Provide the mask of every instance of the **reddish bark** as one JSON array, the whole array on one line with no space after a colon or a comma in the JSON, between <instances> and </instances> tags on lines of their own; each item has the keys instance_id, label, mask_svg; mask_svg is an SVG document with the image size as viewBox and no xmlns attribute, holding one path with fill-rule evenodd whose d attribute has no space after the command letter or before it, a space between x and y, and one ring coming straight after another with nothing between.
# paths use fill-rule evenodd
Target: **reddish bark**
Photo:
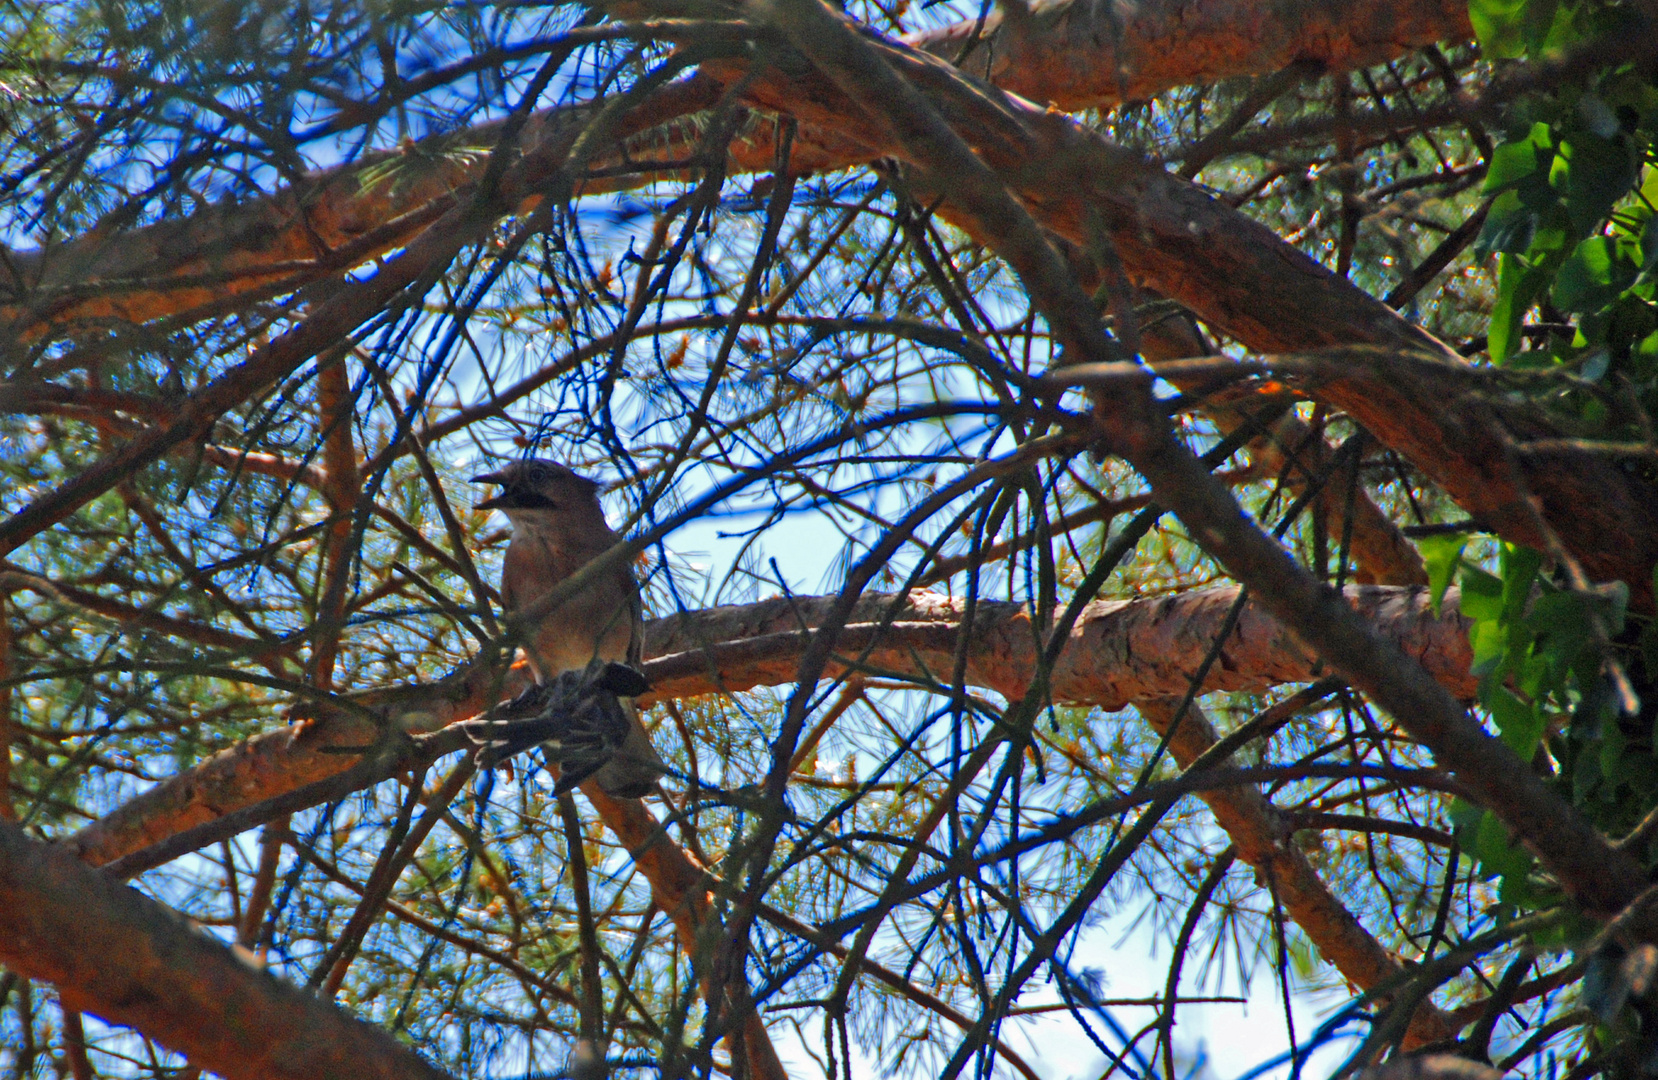
<instances>
[{"instance_id":1,"label":"reddish bark","mask_svg":"<svg viewBox=\"0 0 1658 1080\"><path fill-rule=\"evenodd\" d=\"M1466 5L1458 0L1411 0L1387 5L1358 0L1150 0L1130 4L1049 0L1030 5L1027 18L1008 19L1009 6L996 6L979 29L974 19L906 37L906 42L954 64L976 36L978 40L959 64L965 71L1030 100L1072 110L1146 99L1176 87L1272 72L1298 62L1311 62L1323 70L1341 71L1388 62L1415 48L1449 40L1465 40L1472 36Z\"/></svg>"},{"instance_id":2,"label":"reddish bark","mask_svg":"<svg viewBox=\"0 0 1658 1080\"><path fill-rule=\"evenodd\" d=\"M294 288L393 251L472 196L492 157L475 149L498 146L503 125L495 122L428 138L405 150L369 153L351 164L316 172L302 184L239 203L220 203L196 214L114 234L95 232L41 251L10 252L7 256L32 293L27 306L3 306L0 312L22 339L32 339L54 325L111 321L141 323L165 317L191 322ZM716 104L722 87L711 80L694 78L665 88L626 117L614 146L593 165L603 168L629 162L682 161L696 139L696 129L674 123ZM527 191L539 188L538 156L573 139L605 102L549 109L532 116L519 134L518 147L526 160L508 170L509 178L528 176ZM869 157L826 132L820 147L801 144L802 168L831 168ZM673 171L589 180L581 186L581 195L630 188ZM741 141L732 151L743 165L761 172L775 162L769 139L747 161ZM539 203L539 196L526 196L526 202L508 204L526 214ZM647 130L651 137L636 146L629 139Z\"/></svg>"},{"instance_id":3,"label":"reddish bark","mask_svg":"<svg viewBox=\"0 0 1658 1080\"><path fill-rule=\"evenodd\" d=\"M157 785L68 839L87 861L99 866L190 827L343 770L353 758L329 750L372 743L377 729L358 713L341 711L253 737ZM1116 710L1140 700L1182 694L1237 594L1224 587L1148 601L1095 601L1080 618L1050 680L1054 699ZM820 620L832 598L795 598L716 608L652 621L647 627L645 653L653 690L644 702L791 682L810 636L797 628ZM919 678L948 678L961 628L961 602L933 592L916 592L895 607L891 596L865 596L838 644L839 655L881 670ZM1465 626L1449 599L1443 617L1433 618L1423 589L1352 587L1347 594L1370 621L1461 698L1474 694ZM365 693L352 699L405 731L432 731L467 718L527 685L523 667L502 675L477 665L436 684ZM1247 605L1205 684L1205 690L1260 691L1324 674L1315 655L1254 605ZM1030 684L1035 660L1029 616L1021 604L981 602L974 622L967 682L1015 698ZM830 675L847 669L842 659L830 664Z\"/></svg>"},{"instance_id":4,"label":"reddish bark","mask_svg":"<svg viewBox=\"0 0 1658 1080\"><path fill-rule=\"evenodd\" d=\"M1629 581L1637 608L1651 605L1650 567L1658 560L1658 497L1644 481L1598 456L1558 446L1546 453L1514 454L1514 440L1552 434L1542 418L1514 410L1464 377L1468 367L1445 347L1378 301L1289 246L1271 231L1222 205L1197 188L1078 127L1062 114L1047 114L1018 99L985 95L944 64L902 46L880 45L883 57L916 86L1045 227L1086 249L1096 226L1108 233L1128 274L1140 284L1183 303L1206 320L1262 352L1300 351L1358 343L1379 347L1370 362L1349 361L1345 374L1324 380L1310 393L1351 415L1379 439L1439 481L1459 504L1509 539L1538 548L1550 547L1550 529L1595 579ZM833 133L849 165L886 153L904 159L909 152L823 79L809 72L789 77L773 66L753 84L748 98L767 109L796 115L811 129ZM713 80L700 77L677 86L629 120L634 131L707 105L718 92ZM507 190L535 191L548 162L535 139L569 138L571 115L543 118L523 164L508 169ZM734 149L736 167L769 167L774 157L761 132ZM942 209L971 234L984 235L982 226L947 201ZM263 233L280 236L283 228L271 202ZM327 181L348 195L354 182L343 174ZM1629 544L1606 545L1606 535L1625 535ZM404 236L388 233L375 242L400 243ZM455 199L444 176L440 200ZM715 73L729 80L740 73L730 66ZM402 189L420 189L418 170ZM656 139L649 152L664 153L665 140ZM927 177L916 176L915 185L927 194Z\"/></svg>"},{"instance_id":5,"label":"reddish bark","mask_svg":"<svg viewBox=\"0 0 1658 1080\"><path fill-rule=\"evenodd\" d=\"M194 216L112 235L92 234L47 251L10 253L10 265L39 292L31 310L8 310L21 332L32 324L107 317L136 322L189 311L218 312L234 297L273 292L392 249L449 207L486 166L476 155L448 155L446 148L493 146L501 127L488 124L317 174L301 187L239 204L220 204ZM1331 5L1298 0L1167 0L1126 6L1062 1L1034 4L1030 19L1016 31L1003 26L1000 8L989 16L964 69L1031 100L1076 108L1150 96L1175 86L1274 71L1296 61L1312 61L1331 71L1384 62L1413 47L1470 36L1465 6L1453 0L1347 1ZM870 159L831 130L809 134L796 144L796 168L822 171ZM693 80L659 97L636 130L712 106L718 88ZM916 47L953 60L979 29L976 19L909 36ZM591 108L549 110L533 119L524 136L530 148L591 114ZM632 160L682 160L688 141L670 130L632 155ZM736 149L738 167L765 171L772 162L769 145ZM359 177L402 158L394 178L364 184ZM639 183L637 178L587 184L589 192Z\"/></svg>"},{"instance_id":6,"label":"reddish bark","mask_svg":"<svg viewBox=\"0 0 1658 1080\"><path fill-rule=\"evenodd\" d=\"M1466 367L1449 350L1381 303L1195 187L1078 127L1062 114L1048 114L1018 99L981 93L947 65L901 45L884 44L880 51L998 174L1043 225L1086 250L1095 227L1105 229L1132 279L1178 301L1258 351L1294 351L1367 342L1390 354L1319 386L1316 396L1346 412L1445 486L1458 503L1514 541L1546 549L1551 528L1594 578L1631 582L1637 607L1651 606L1650 568L1658 559L1658 499L1646 483L1592 454L1513 454L1513 439L1549 434L1535 417L1503 414L1499 400L1480 397L1456 376ZM374 226L404 209L409 223L431 220L420 198L446 207L465 194L462 177L426 163L382 188L408 193L398 205L360 204L355 171L324 177L300 200L292 192L257 205L255 215L225 211L242 229L199 218L158 227L138 255L152 279L170 271L150 264L155 252L210 250L213 265L247 264L245 279L269 288L270 263L244 255L255 234L267 245L290 244L284 274L300 258L316 273L336 264L333 255L318 262L312 244L355 244L354 261L403 240L409 230ZM883 153L906 159L909 151L817 74L786 75L774 65L753 84L749 100L834 136L834 148L808 164L822 165L844 150L849 165ZM526 135L526 162L507 170L506 190L536 191L545 146L568 138L584 109L543 115ZM627 131L641 131L712 103L719 88L701 76L672 88L629 117ZM83 275L94 256L132 276L136 270L94 237L52 256L52 264ZM761 134L733 149L736 167L769 167L774 157ZM671 130L629 155L646 161L673 157ZM947 202L944 209L971 234L985 235L979 224ZM212 302L226 303L232 288L216 274ZM1602 544L1613 533L1631 537L1627 545ZM729 65L713 74L732 79L739 73ZM141 303L138 294L126 294L120 303Z\"/></svg>"},{"instance_id":7,"label":"reddish bark","mask_svg":"<svg viewBox=\"0 0 1658 1080\"><path fill-rule=\"evenodd\" d=\"M1019 99L981 91L944 63L896 45L875 44L883 59L926 96L929 104L1009 188L1042 226L1086 251L1103 229L1134 284L1179 301L1205 320L1260 352L1301 352L1341 346L1375 346L1374 357L1344 349L1341 366L1307 392L1343 411L1439 482L1460 505L1509 539L1539 549L1550 548L1550 529L1596 580L1626 580L1641 608L1652 606L1651 566L1658 562L1658 490L1610 462L1566 448L1543 454L1515 454L1515 438L1539 437L1549 425L1538 413L1509 407L1472 377L1469 366L1435 338L1255 222L1190 184L1081 128L1061 113L1046 113ZM904 160L919 161L915 151L818 74L786 77L770 69L752 84L750 99ZM979 221L955 202L955 185L918 175L911 182L925 198L944 198L941 211L965 231L985 241L999 232L996 221ZM1628 544L1606 545L1606 535L1628 536Z\"/></svg>"},{"instance_id":8,"label":"reddish bark","mask_svg":"<svg viewBox=\"0 0 1658 1080\"><path fill-rule=\"evenodd\" d=\"M340 1009L282 981L198 931L170 909L96 872L63 848L31 840L16 825L0 821L0 961L21 976L53 983L65 1007L135 1028L188 1058L194 1065L234 1080L420 1078L439 1080L447 1076L378 1028L356 1021Z\"/></svg>"},{"instance_id":9,"label":"reddish bark","mask_svg":"<svg viewBox=\"0 0 1658 1080\"><path fill-rule=\"evenodd\" d=\"M369 742L375 729L355 713L338 712L307 725L259 735L153 788L65 842L90 863L106 863L185 829L337 773L353 759L324 749ZM1097 602L1080 618L1052 678L1055 698L1117 709L1135 701L1182 694L1236 596L1235 590L1221 589L1156 600ZM795 629L822 617L832 598L780 599L655 620L647 627L646 648L655 695L680 697L791 681L810 636ZM961 628L961 604L935 593L913 593L893 610L893 597L869 596L859 603L839 651L884 670L915 675L948 672ZM675 920L683 945L690 949L709 906L710 879L690 855L673 842L641 803L615 800L583 789L651 884L656 903ZM1473 693L1464 621L1455 616L1431 617L1424 590L1354 587L1348 594L1378 627L1463 696ZM1305 681L1321 674L1316 658L1255 607L1246 606L1205 687L1262 690L1279 683ZM506 683L480 668L463 672L442 684L363 695L358 700L408 730L433 730L471 715L516 689L522 676L509 673ZM1028 614L1020 605L981 603L974 628L968 682L1014 696L1028 687L1035 660ZM1361 957L1343 968L1358 985L1387 964L1362 958L1380 947L1353 943L1361 932L1330 913L1340 907L1308 903L1308 935L1326 956ZM1274 848L1276 841L1243 818L1230 824L1250 850ZM749 1046L757 1068L769 1068L758 1019L750 1019Z\"/></svg>"}]
</instances>

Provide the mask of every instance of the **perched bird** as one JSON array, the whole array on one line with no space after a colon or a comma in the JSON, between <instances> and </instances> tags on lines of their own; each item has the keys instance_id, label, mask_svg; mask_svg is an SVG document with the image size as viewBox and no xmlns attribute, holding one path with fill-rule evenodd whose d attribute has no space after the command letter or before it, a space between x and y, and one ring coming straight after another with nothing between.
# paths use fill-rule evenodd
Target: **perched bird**
<instances>
[{"instance_id":1,"label":"perched bird","mask_svg":"<svg viewBox=\"0 0 1658 1080\"><path fill-rule=\"evenodd\" d=\"M508 613L527 609L619 540L606 522L598 497L598 484L557 462L527 459L471 479L475 482L501 485L501 493L478 504L479 509L499 509L511 521L513 536L504 557L500 593ZM642 610L637 582L626 565L618 565L572 597L523 628L522 647L539 684L550 684L567 671L583 672L592 661L619 661L638 667L642 642ZM603 792L618 797L640 797L650 792L665 769L629 700L623 700L629 729L616 740L613 754L592 774Z\"/></svg>"}]
</instances>

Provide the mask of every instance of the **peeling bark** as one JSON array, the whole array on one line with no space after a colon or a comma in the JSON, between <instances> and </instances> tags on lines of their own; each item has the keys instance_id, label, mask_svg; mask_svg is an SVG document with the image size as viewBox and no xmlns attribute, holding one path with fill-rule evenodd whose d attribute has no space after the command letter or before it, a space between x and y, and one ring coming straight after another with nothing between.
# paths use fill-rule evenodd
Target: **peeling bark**
<instances>
[{"instance_id":1,"label":"peeling bark","mask_svg":"<svg viewBox=\"0 0 1658 1080\"><path fill-rule=\"evenodd\" d=\"M1508 405L1470 378L1471 367L1431 335L1254 221L1228 208L1203 191L1080 127L1063 114L1043 112L1023 100L983 89L940 61L891 44L871 45L1001 179L1041 226L1086 251L1103 229L1133 284L1170 298L1259 352L1302 352L1360 344L1377 348L1369 362L1353 358L1307 392L1347 414L1442 485L1457 503L1513 541L1546 550L1550 528L1595 580L1625 580L1642 610L1652 605L1651 567L1658 562L1658 490L1614 464L1583 453L1516 454L1515 441L1540 437L1550 424L1540 413ZM920 163L913 149L843 95L830 79L814 75L787 78L770 70L754 81L749 98L769 109L788 110L813 126L830 128L903 161ZM983 243L998 232L995 221L978 221L956 201L955 182L915 174L911 185L925 200L944 199L939 212ZM1626 545L1604 544L1608 534L1628 535ZM708 66L704 70L732 79L737 73Z\"/></svg>"},{"instance_id":2,"label":"peeling bark","mask_svg":"<svg viewBox=\"0 0 1658 1080\"><path fill-rule=\"evenodd\" d=\"M316 715L305 705L295 711L308 721L255 736L155 786L64 841L99 866L175 833L343 770L353 759L334 750L373 743L378 730L362 713L339 710ZM1117 710L1139 700L1182 694L1236 596L1236 589L1219 588L1153 600L1097 601L1084 610L1051 676L1053 699ZM644 654L653 689L642 703L791 682L815 624L833 603L833 597L806 597L718 607L648 622ZM870 595L859 601L827 674L843 673L853 664L911 678L948 680L961 626L962 602L936 593L916 591L895 604L892 596ZM1371 623L1459 697L1475 693L1464 619L1454 614L1454 591L1441 618L1431 616L1426 589L1354 586L1346 594ZM478 664L436 684L366 692L351 700L402 731L430 732L470 717L528 685L528 671L520 666L503 674ZM1262 691L1283 683L1307 681L1327 673L1312 652L1252 603L1246 606L1204 685L1206 690ZM1036 654L1029 614L1021 604L980 602L973 627L966 681L1012 698L1023 694L1034 674Z\"/></svg>"},{"instance_id":3,"label":"peeling bark","mask_svg":"<svg viewBox=\"0 0 1658 1080\"><path fill-rule=\"evenodd\" d=\"M1379 348L1373 363L1353 363L1309 392L1349 415L1440 483L1463 508L1515 542L1547 549L1551 528L1593 579L1628 581L1637 610L1652 604L1650 569L1658 560L1658 491L1612 462L1568 449L1517 455L1514 442L1552 434L1545 418L1513 409L1466 378L1469 367L1438 341L1260 225L1130 152L1111 146L1065 117L971 83L943 62L897 44L875 46L998 175L1045 228L1086 250L1096 227L1106 230L1131 280L1179 302L1258 352L1292 352L1365 343ZM824 79L811 72L788 76L773 65L753 83L747 98L756 106L798 117L808 130L833 133L838 148L854 151L841 167L908 151ZM723 82L740 77L737 65L705 65L704 74L674 86L629 118L629 131L642 132L711 104ZM525 161L507 170L506 190L536 191L550 156L540 146L570 135L579 110L545 116L527 137ZM300 243L292 193L267 203L258 232L271 244L287 230ZM771 168L775 158L762 131L734 148L734 167ZM318 183L349 205L357 183L352 172ZM940 211L974 236L985 236L983 226L947 200ZM306 214L321 221L370 220L362 207L323 214L308 201ZM428 199L455 200L456 176L429 177ZM923 196L949 195L949 189L917 174L912 181ZM185 249L205 245L231 261L242 257L193 234ZM383 246L405 241L403 232L375 234ZM84 268L85 253L52 261ZM398 190L421 188L418 169ZM1603 544L1610 533L1630 537L1626 545ZM410 219L426 220L418 203L408 203ZM187 232L194 227L187 220L167 227ZM273 210L285 198L290 210Z\"/></svg>"},{"instance_id":4,"label":"peeling bark","mask_svg":"<svg viewBox=\"0 0 1658 1080\"><path fill-rule=\"evenodd\" d=\"M341 711L248 740L157 786L63 843L90 863L103 864L178 832L342 771L354 759L325 749L370 742L376 729L358 714ZM1078 622L1052 676L1054 698L1120 709L1133 702L1182 694L1237 594L1231 588L1153 600L1095 602ZM962 630L960 601L919 591L904 598L869 596L860 601L830 672L845 670L849 661L922 678L948 672L960 632L973 634L968 682L1012 697L1023 693L1034 673L1035 649L1029 615L1020 604L981 603L973 628ZM647 626L646 655L656 697L680 697L792 681L811 634L797 629L822 617L834 598L773 599L654 620ZM710 911L713 878L669 836L641 802L609 799L589 785L582 789L651 884L654 900L673 919L683 948L693 949ZM1431 616L1425 590L1354 586L1347 596L1375 625L1462 696L1473 694L1464 621L1455 615ZM1210 689L1259 690L1322 675L1317 659L1269 617L1246 605L1205 686ZM523 684L523 668L502 675L480 668L466 670L442 684L362 695L356 701L406 729L433 730L475 714ZM1291 911L1326 956L1359 957L1342 969L1358 985L1389 970L1358 937L1364 931L1339 919L1340 904L1319 902L1316 877L1301 889L1311 899ZM745 1018L756 1075L772 1076L775 1057L758 1016ZM1246 817L1232 823L1254 851L1271 847ZM1222 791L1216 799L1248 797Z\"/></svg>"},{"instance_id":5,"label":"peeling bark","mask_svg":"<svg viewBox=\"0 0 1658 1080\"><path fill-rule=\"evenodd\" d=\"M69 319L117 318L134 323L181 312L223 310L228 296L279 292L284 287L389 251L441 213L486 168L485 162L450 150L494 146L501 126L491 123L318 173L300 187L239 204L220 204L193 216L112 235L89 235L43 252L10 252L10 265L43 299L4 309L19 328ZM1016 30L1003 25L1002 13L909 35L907 42L950 61L977 35L963 69L1024 98L1072 109L1147 97L1176 86L1275 71L1296 61L1313 61L1332 72L1387 61L1412 48L1470 36L1466 6L1453 0L1410 0L1394 4L1357 0L1328 4L1299 0L1166 0L1128 5L1052 1L1033 5L1030 19ZM819 172L869 160L867 153L829 130L808 134L795 145L796 169ZM642 119L643 128L713 106L718 87L693 79L658 98ZM541 112L524 133L530 146L592 114L591 106ZM690 143L670 132L659 132L655 152L642 149L633 160L681 160ZM764 171L774 161L769 144L735 151L737 168ZM393 178L365 184L364 172L401 161ZM593 192L643 182L633 179L592 181L583 190Z\"/></svg>"},{"instance_id":6,"label":"peeling bark","mask_svg":"<svg viewBox=\"0 0 1658 1080\"><path fill-rule=\"evenodd\" d=\"M1390 5L1356 0L1144 0L1133 3L1095 3L1082 0L1047 0L1030 5L1027 16L1010 21L1005 7L997 6L979 27L974 19L907 36L904 41L949 62L958 63L962 70L1030 100L1073 110L1147 99L1174 87L1273 72L1297 62L1312 62L1326 71L1341 71L1384 63L1418 47L1472 37L1466 4L1455 0L1410 0Z\"/></svg>"},{"instance_id":7,"label":"peeling bark","mask_svg":"<svg viewBox=\"0 0 1658 1080\"><path fill-rule=\"evenodd\" d=\"M1050 678L1050 692L1055 701L1119 710L1138 700L1180 694L1213 641L1238 592L1235 588L1218 588L1147 600L1092 602L1079 618ZM681 697L718 690L728 692L790 681L809 636L798 627L815 625L832 603L832 598L780 598L749 605L719 607L653 621L647 629L646 652L654 696ZM862 598L839 642L831 673L847 671L851 660L883 672L948 682L962 626L963 601L935 593L914 591L897 607L887 595ZM1345 593L1372 625L1423 665L1458 697L1470 698L1475 690L1463 619L1454 613L1454 592L1441 619L1431 616L1426 589L1356 586ZM1255 604L1247 604L1205 683L1204 691L1261 691L1285 683L1307 681L1327 673L1314 654ZM965 681L1012 699L1028 690L1036 665L1035 633L1024 605L980 601L971 634ZM880 632L882 621L891 620L891 630Z\"/></svg>"}]
</instances>

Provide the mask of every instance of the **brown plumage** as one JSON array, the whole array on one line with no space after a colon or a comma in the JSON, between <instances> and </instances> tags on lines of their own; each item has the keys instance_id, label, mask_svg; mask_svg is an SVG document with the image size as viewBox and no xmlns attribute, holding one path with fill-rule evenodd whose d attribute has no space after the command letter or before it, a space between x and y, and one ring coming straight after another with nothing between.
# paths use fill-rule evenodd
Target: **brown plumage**
<instances>
[{"instance_id":1,"label":"brown plumage","mask_svg":"<svg viewBox=\"0 0 1658 1080\"><path fill-rule=\"evenodd\" d=\"M528 608L619 540L607 524L597 494L597 483L554 461L530 460L515 462L498 471L473 478L474 482L500 484L502 493L478 504L480 509L498 509L510 519L514 534L504 557L500 593L509 613ZM521 644L539 683L549 682L565 671L581 671L594 659L639 665L642 636L642 612L638 587L628 567L622 564L538 620ZM632 730L614 757L593 775L607 795L638 798L651 791L665 769L629 700L626 704Z\"/></svg>"}]
</instances>

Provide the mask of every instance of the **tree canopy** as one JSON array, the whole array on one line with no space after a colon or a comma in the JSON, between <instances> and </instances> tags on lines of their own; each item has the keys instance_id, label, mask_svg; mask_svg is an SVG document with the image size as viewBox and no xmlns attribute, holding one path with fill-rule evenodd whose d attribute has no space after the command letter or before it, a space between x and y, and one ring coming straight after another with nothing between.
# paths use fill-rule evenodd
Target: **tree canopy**
<instances>
[{"instance_id":1,"label":"tree canopy","mask_svg":"<svg viewBox=\"0 0 1658 1080\"><path fill-rule=\"evenodd\" d=\"M1648 5L1608 0L1151 0L1129 4L648 0L611 4L47 0L0 9L0 1064L13 1076L725 1076L1042 1076L1032 1017L1088 1040L1099 1077L1298 1075L1650 1077L1658 1074L1658 758L1658 296L1658 25ZM670 773L645 800L556 793L538 750L481 768L478 734L531 680L496 585L508 533L468 478L524 456L557 459L601 482L620 542L581 574L631 567L645 592L644 717ZM1285 1001L1344 987L1352 998L1272 1062L1200 1049L1180 1023L1209 994L1253 977ZM1161 995L1123 1003L1087 942L1127 914L1162 943Z\"/></svg>"}]
</instances>

